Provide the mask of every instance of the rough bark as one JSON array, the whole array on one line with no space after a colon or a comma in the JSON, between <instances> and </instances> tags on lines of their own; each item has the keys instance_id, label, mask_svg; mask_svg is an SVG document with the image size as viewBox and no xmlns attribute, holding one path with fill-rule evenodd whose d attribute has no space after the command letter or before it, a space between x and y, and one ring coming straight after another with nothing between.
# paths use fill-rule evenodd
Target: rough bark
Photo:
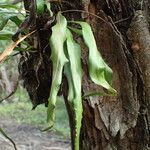
<instances>
[{"instance_id":1,"label":"rough bark","mask_svg":"<svg viewBox=\"0 0 150 150\"><path fill-rule=\"evenodd\" d=\"M58 11L58 9L67 10L73 9L84 10L90 13L80 12L82 11L69 12L63 13L68 19L85 20L92 25L98 47L104 59L114 71L113 87L118 91L118 95L115 97L90 97L83 102L84 109L80 142L80 150L146 150L150 149L150 99L149 95L150 71L149 65L150 59L149 55L150 51L149 46L150 35L149 31L150 27L150 1L148 0L71 0L65 1L62 0L58 1L53 1L51 5L53 12ZM28 91L34 106L43 103L47 103L51 80L50 81L51 71L51 63L49 59L50 53L50 47L47 45L50 34L50 28L43 30L39 29L43 29L50 18L44 13L40 18L36 18L33 14L34 21L30 19L34 24L33 28L37 28L37 32L33 37L32 41L29 41L33 46L35 53L29 53L29 55L23 55L20 62L19 69L21 75L24 80L24 84ZM83 78L83 93L86 93L90 91L104 90L92 83L89 77L87 69L87 64L88 52L86 47L81 43L83 50L82 55L82 62L84 71ZM73 111L66 100L66 107L68 111L71 131L72 146L75 133L74 116ZM67 86L64 78L64 80L61 91L67 96ZM29 2L24 0L26 10L29 10ZM81 41L77 36L76 40Z\"/></svg>"},{"instance_id":2,"label":"rough bark","mask_svg":"<svg viewBox=\"0 0 150 150\"><path fill-rule=\"evenodd\" d=\"M150 148L150 136L149 103L150 99L149 94L149 85L150 81L149 76L150 71L149 66L150 59L149 55L150 51L149 46L149 23L148 17L150 12L148 6L150 1L112 0L91 0L90 3L83 1L75 0L77 1L69 0L68 2L78 9L84 9L103 18L105 21L91 15L88 15L76 13L69 15L66 13L67 16L77 18L86 19L93 27L98 46L101 53L114 72L114 80L113 85L118 92L117 97L91 97L83 102L84 108L80 147L81 150L147 150ZM95 90L100 90L100 88L96 86L90 81L87 70L87 54L86 47L84 53L82 54L84 67L83 90L84 93ZM68 105L66 105L70 114L69 116L71 125L72 135L73 137L74 131L72 117L72 113ZM137 12L141 12L144 20L142 18L138 20L137 16ZM64 9L71 9L71 7L65 5ZM134 27L136 32L131 32ZM138 41L140 46L134 43Z\"/></svg>"}]
</instances>

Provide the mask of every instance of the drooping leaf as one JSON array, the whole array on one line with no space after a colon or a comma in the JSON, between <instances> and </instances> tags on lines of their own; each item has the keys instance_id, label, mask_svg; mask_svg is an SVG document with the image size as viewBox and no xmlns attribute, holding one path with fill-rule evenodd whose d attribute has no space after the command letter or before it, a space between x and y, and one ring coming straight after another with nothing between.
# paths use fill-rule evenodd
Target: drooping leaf
<instances>
[{"instance_id":1,"label":"drooping leaf","mask_svg":"<svg viewBox=\"0 0 150 150\"><path fill-rule=\"evenodd\" d=\"M71 73L73 81L74 91L76 93L75 96L79 97L77 96L81 97L81 86L82 74L81 59L81 50L79 45L74 41L71 33L69 29L67 31L67 42L66 40L67 48L67 54L69 62L68 61L67 65L70 64Z\"/></svg>"},{"instance_id":2,"label":"drooping leaf","mask_svg":"<svg viewBox=\"0 0 150 150\"><path fill-rule=\"evenodd\" d=\"M82 22L78 21L74 23L76 23L80 24L82 28L83 40L84 38L85 43L89 49L89 59L88 63L89 73L92 81L97 84L100 85L105 88L110 92L112 93L116 93L115 89L113 89L111 85L112 85L112 73L113 73L110 67L106 64L97 48L96 42L91 28L89 24L85 22Z\"/></svg>"},{"instance_id":3,"label":"drooping leaf","mask_svg":"<svg viewBox=\"0 0 150 150\"><path fill-rule=\"evenodd\" d=\"M53 126L54 122L55 115L54 114L57 97L57 96L62 79L62 71L65 63L68 61L64 53L64 51L63 46L66 39L67 22L65 18L59 13L58 13L56 18L57 22L55 26L52 27L52 34L50 38L50 45L52 53L51 55L51 59L53 63L53 69L52 82L49 99L47 114L47 120L50 126Z\"/></svg>"},{"instance_id":4,"label":"drooping leaf","mask_svg":"<svg viewBox=\"0 0 150 150\"><path fill-rule=\"evenodd\" d=\"M20 38L15 42L14 42L7 48L6 48L0 56L0 63L6 59L7 57L8 56L12 53L13 49L21 42L30 35L36 31L34 31Z\"/></svg>"},{"instance_id":5,"label":"drooping leaf","mask_svg":"<svg viewBox=\"0 0 150 150\"><path fill-rule=\"evenodd\" d=\"M75 150L78 150L79 148L79 142L81 126L82 116L82 110L83 112L82 103L81 91L82 75L81 58L81 53L80 46L74 41L71 33L68 28L67 33L67 38L66 45L67 43L66 54L69 61L65 66L64 72L67 78L69 89L68 96L68 100L70 103L74 112L75 118L75 137L74 146Z\"/></svg>"},{"instance_id":6,"label":"drooping leaf","mask_svg":"<svg viewBox=\"0 0 150 150\"><path fill-rule=\"evenodd\" d=\"M68 87L68 97L67 98L69 102L70 100L70 103L73 107L72 103L71 103L74 98L74 89L72 76L71 72L70 63L66 63L68 64L65 64L64 69L64 73L67 79Z\"/></svg>"}]
</instances>

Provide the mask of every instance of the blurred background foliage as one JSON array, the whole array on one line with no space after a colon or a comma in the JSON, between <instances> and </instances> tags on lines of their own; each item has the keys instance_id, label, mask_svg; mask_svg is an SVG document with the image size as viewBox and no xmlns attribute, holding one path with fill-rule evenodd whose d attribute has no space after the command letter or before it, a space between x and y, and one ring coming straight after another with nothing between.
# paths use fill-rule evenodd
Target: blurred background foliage
<instances>
[{"instance_id":1,"label":"blurred background foliage","mask_svg":"<svg viewBox=\"0 0 150 150\"><path fill-rule=\"evenodd\" d=\"M33 108L26 90L23 88L22 81L19 81L19 84L15 93L15 94L8 99L0 103L0 120L3 119L10 119L20 124L31 124L37 126L41 128L45 128L47 124L46 125L47 110L44 105L42 105L38 106L35 110L30 110ZM11 93L14 89L16 82L18 78L18 69L19 55L13 56L15 54L19 52L14 51L10 57L4 62L0 64L0 100L2 99ZM58 132L67 137L69 136L69 127L68 118L63 99L59 99L58 102L56 110L56 121L55 125L53 129L54 130ZM11 42L11 35L16 32L17 28L16 24L10 20L9 20L3 30L0 30L0 54L4 51L6 47L8 47ZM13 1L10 0L1 0L0 5L2 5ZM19 4L18 8L21 10L17 10L21 12L23 7L22 4ZM8 33L8 36L4 37L2 37L3 33ZM23 18L23 14L21 14L17 16ZM10 12L14 12L16 11L12 8ZM1 18L2 14L0 14Z\"/></svg>"}]
</instances>

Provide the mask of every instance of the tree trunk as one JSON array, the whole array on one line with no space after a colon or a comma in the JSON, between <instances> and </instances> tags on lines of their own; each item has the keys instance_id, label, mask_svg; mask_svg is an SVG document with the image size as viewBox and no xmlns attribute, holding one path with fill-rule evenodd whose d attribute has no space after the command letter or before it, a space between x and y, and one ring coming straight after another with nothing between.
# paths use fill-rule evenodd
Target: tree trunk
<instances>
[{"instance_id":1,"label":"tree trunk","mask_svg":"<svg viewBox=\"0 0 150 150\"><path fill-rule=\"evenodd\" d=\"M99 50L105 60L114 71L113 87L117 90L118 95L114 97L101 97L97 96L91 97L83 101L84 110L83 113L82 128L80 138L80 150L150 150L150 31L150 0L70 0L66 1L62 0L51 2L51 7L55 13L60 8L65 11L64 15L69 19L81 20L85 20L90 23L93 29ZM50 48L47 44L51 32L49 28L44 30L40 30L49 20L49 15L45 14L39 18L33 13L35 9L34 5L30 5L34 8L29 7L29 3L34 3L34 0L30 1L24 0L25 8L28 11L32 10L29 15L35 19L30 18L31 28L34 23L38 32L33 37L33 50L37 50L36 53L31 53L26 61L24 56L21 57L19 67L19 71L32 101L34 108L39 104L44 103L48 104L49 91L51 83L51 62L49 59L50 55ZM89 77L87 69L87 62L88 52L86 47L81 43L83 49L82 53L83 77L83 93L85 94L91 91L96 91L103 90L102 88L92 83ZM73 111L66 100L66 106L68 111L71 130L72 145L74 145L75 126L73 117L74 117ZM67 96L67 87L63 87L63 91ZM66 11L71 9L73 11ZM68 85L64 84L62 85L66 86Z\"/></svg>"},{"instance_id":2,"label":"tree trunk","mask_svg":"<svg viewBox=\"0 0 150 150\"><path fill-rule=\"evenodd\" d=\"M114 72L114 77L113 85L119 94L115 97L101 97L95 96L83 101L84 108L80 144L80 149L83 150L146 150L150 149L150 35L149 31L150 27L150 0L91 0L87 1L83 0L68 0L67 4L63 4L63 9L83 9L93 14L77 12L66 13L65 15L71 18L85 19L87 21L92 25L100 52ZM84 68L83 87L83 92L86 93L90 91L95 91L102 90L96 86L90 81L87 70L87 54L86 47L82 55ZM66 105L69 113L72 137L73 140L74 130L74 126L72 120L73 113L66 101ZM100 16L98 18L94 15Z\"/></svg>"}]
</instances>

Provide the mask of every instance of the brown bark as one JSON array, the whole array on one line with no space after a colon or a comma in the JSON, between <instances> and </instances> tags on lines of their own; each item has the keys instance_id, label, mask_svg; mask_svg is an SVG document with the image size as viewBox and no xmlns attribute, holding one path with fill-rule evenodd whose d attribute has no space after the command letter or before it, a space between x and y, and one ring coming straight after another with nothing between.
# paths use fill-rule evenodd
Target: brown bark
<instances>
[{"instance_id":1,"label":"brown bark","mask_svg":"<svg viewBox=\"0 0 150 150\"><path fill-rule=\"evenodd\" d=\"M148 46L145 42L149 43L149 32L148 30L149 24L145 25L145 21L141 20L140 24L136 23L137 32L138 36L136 37L131 36L130 39L126 32L132 30L133 25L136 21L133 19L136 14L137 10L141 10L142 14L146 16L144 19L148 18L148 14L150 13L148 5L150 1L146 1L117 0L91 0L89 4L76 0L77 1L69 0L70 4L74 5L78 9L84 9L105 19L105 22L91 15L80 15L76 13L72 13L69 17L79 18L81 16L85 19L92 25L100 52L103 56L114 72L114 80L113 85L118 92L117 97L91 97L83 102L84 108L81 136L81 142L80 150L148 150L150 147L150 135L149 104L149 85L150 81L149 76L150 71L149 66L150 59L149 56L150 50ZM82 53L84 69L83 86L83 92L86 93L95 90L100 90L100 88L95 85L90 81L87 70L87 57L88 53ZM135 50L138 46L133 43L132 38L136 39L143 44L140 48L141 53L139 55ZM72 137L74 133L72 118L72 113L69 105L66 105L70 114L69 116L71 125ZM64 9L71 9L71 7L65 5ZM136 54L140 56L139 62L136 58ZM142 30L139 29L143 26Z\"/></svg>"},{"instance_id":2,"label":"brown bark","mask_svg":"<svg viewBox=\"0 0 150 150\"><path fill-rule=\"evenodd\" d=\"M150 80L149 76L150 72L149 65L150 59L149 55L150 51L149 46L150 45L149 40L150 35L149 31L150 27L150 21L149 17L150 11L150 4L149 0L70 0L66 1L60 0L61 1L56 1L51 4L52 9L54 12L61 8L63 10L75 9L87 11L95 15L93 15L79 11L63 13L68 19L85 20L91 24L94 32L98 47L103 57L112 69L113 69L114 73L113 85L119 94L115 97L90 97L83 101L84 108L80 144L80 150L146 150L150 149L150 103L149 86ZM49 77L51 76L51 62L49 61L50 53L50 48L47 44L49 40L50 28L42 30L49 19L49 15L43 13L43 16L36 18L33 14L34 21L30 19L34 22L37 32L33 37L34 41L31 44L36 52L29 55L27 61L23 55L19 66L20 75L21 74L24 80L24 84L28 91L34 106L43 103L47 103L51 81ZM86 92L103 90L102 88L92 83L89 77L87 69L87 64L88 52L86 47L81 43L83 49L82 54L82 62L84 71L83 78L83 93L86 94ZM68 111L71 131L72 146L74 139L75 131L74 116L73 111L69 104L66 102L66 107ZM66 98L67 92L67 86L64 78L64 84L62 89L64 92ZM28 11L29 4L27 0L23 0ZM138 15L139 11L142 16ZM80 41L82 40L78 39L76 40Z\"/></svg>"}]
</instances>

